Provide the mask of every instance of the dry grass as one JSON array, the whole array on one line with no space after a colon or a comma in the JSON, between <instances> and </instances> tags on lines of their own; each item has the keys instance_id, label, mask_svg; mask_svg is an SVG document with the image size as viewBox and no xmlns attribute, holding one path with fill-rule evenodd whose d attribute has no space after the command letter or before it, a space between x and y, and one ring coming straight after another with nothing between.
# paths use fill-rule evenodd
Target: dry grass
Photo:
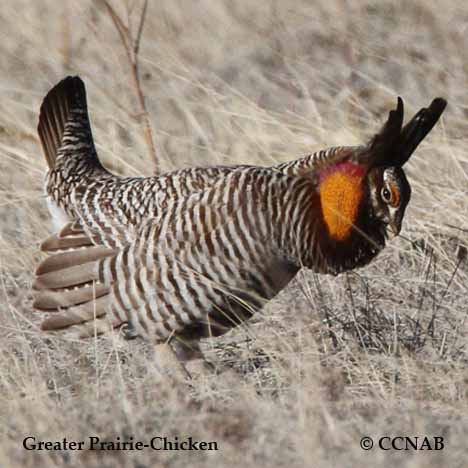
<instances>
[{"instance_id":1,"label":"dry grass","mask_svg":"<svg viewBox=\"0 0 468 468\"><path fill-rule=\"evenodd\" d=\"M327 145L361 142L375 130L398 94L404 97L410 114L439 94L450 102L443 120L420 147L406 169L415 191L402 233L370 267L337 278L317 276L306 270L259 315L250 328L236 331L204 346L218 373L199 375L193 391L159 380L148 345L137 340L126 342L114 336L80 343L48 338L37 332L37 318L30 309L30 277L39 258L38 243L51 230L41 191L45 162L39 150L35 129L40 101L47 90L67 73L79 73L86 81L95 136L101 157L112 170L125 174L150 173L152 165L137 116L126 56L110 19L99 2L3 1L0 13L1 110L0 115L0 306L0 465L11 467L44 466L110 467L191 466L390 467L466 467L468 419L468 259L468 149L468 18L465 2L327 1L257 2L159 0L150 3L140 55L142 83L163 169L218 163L266 163L287 160ZM142 440L161 435L219 441L219 452L156 452L148 449L130 452L27 452L21 442L29 434L43 440L81 440L90 436ZM444 451L362 451L359 445L361 436L444 436ZM112 3L122 13L122 4Z\"/></svg>"}]
</instances>

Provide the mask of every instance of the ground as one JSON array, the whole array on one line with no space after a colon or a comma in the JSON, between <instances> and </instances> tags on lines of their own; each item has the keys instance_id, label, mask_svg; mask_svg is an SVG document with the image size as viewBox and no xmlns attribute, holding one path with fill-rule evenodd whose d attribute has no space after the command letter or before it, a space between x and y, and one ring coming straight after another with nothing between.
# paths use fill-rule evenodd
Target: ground
<instances>
[{"instance_id":1,"label":"ground","mask_svg":"<svg viewBox=\"0 0 468 468\"><path fill-rule=\"evenodd\" d=\"M442 119L405 167L414 192L401 233L369 267L335 278L304 271L246 327L202 345L215 370L197 373L191 386L161 378L155 368L152 346L139 340L125 341L118 335L77 342L43 335L38 329L40 318L31 309L31 284L35 266L40 259L39 244L52 230L41 191L45 164L36 133L39 106L47 90L67 74L80 74L87 86L92 123L99 154L109 168L123 174L151 174L155 169L146 145L128 61L112 21L100 2L4 0L0 9L0 314L0 466L158 467L253 466L278 467L465 467L468 459L468 299L468 149L468 10L461 0L437 2L361 1L208 1L160 0L149 4L140 52L142 84L161 170L218 163L269 164L288 160L324 147L364 142L376 131L400 95L404 98L408 116L441 95L450 102ZM149 441L154 437L217 441L218 451L70 451L25 450L23 440L30 435L38 441L85 440L94 435L103 440ZM398 436L426 438L435 449L435 437L443 437L443 450L386 450L389 438ZM134 31L142 3L128 1ZM366 452L359 444L364 435L372 438L375 446ZM111 3L126 22L126 2Z\"/></svg>"}]
</instances>

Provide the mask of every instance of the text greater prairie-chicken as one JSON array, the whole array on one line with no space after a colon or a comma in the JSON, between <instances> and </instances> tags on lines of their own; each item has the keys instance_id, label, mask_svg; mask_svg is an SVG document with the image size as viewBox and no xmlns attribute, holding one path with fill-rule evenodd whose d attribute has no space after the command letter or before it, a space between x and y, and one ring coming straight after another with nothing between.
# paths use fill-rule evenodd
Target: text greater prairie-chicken
<instances>
[{"instance_id":1,"label":"text greater prairie-chicken","mask_svg":"<svg viewBox=\"0 0 468 468\"><path fill-rule=\"evenodd\" d=\"M155 342L175 342L193 348L201 337L216 336L243 322L284 287L303 266L318 272L335 274L366 265L382 250L388 237L399 233L411 190L402 167L439 118L447 103L437 97L428 108L423 108L403 127L403 102L399 97L396 109L391 111L383 128L366 145L329 148L291 162L271 167L229 166L185 169L153 177L118 177L107 171L97 157L89 121L84 83L77 77L68 77L55 86L46 96L41 108L38 131L48 165L45 188L49 210L58 231L41 244L48 257L38 266L33 287L35 308L47 313L41 329L70 333L79 337L91 336L126 323L132 332Z\"/></svg>"}]
</instances>

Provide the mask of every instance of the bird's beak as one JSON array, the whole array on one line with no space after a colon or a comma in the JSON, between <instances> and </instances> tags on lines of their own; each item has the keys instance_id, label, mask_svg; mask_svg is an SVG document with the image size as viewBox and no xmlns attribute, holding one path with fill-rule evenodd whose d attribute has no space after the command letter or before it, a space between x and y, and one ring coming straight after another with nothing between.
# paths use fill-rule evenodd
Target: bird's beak
<instances>
[{"instance_id":1,"label":"bird's beak","mask_svg":"<svg viewBox=\"0 0 468 468\"><path fill-rule=\"evenodd\" d=\"M387 226L387 234L389 239L391 239L399 235L399 234L401 230L401 220L398 220L394 219L396 220L391 220Z\"/></svg>"}]
</instances>

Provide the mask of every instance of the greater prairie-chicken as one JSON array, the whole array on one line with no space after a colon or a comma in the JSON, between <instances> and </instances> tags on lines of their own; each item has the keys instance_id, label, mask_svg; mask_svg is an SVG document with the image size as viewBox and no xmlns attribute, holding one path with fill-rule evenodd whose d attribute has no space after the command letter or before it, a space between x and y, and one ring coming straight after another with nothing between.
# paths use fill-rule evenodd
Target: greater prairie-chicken
<instances>
[{"instance_id":1,"label":"greater prairie-chicken","mask_svg":"<svg viewBox=\"0 0 468 468\"><path fill-rule=\"evenodd\" d=\"M403 126L403 103L401 97L379 133L363 146L337 147L315 153L295 161L271 167L246 166L191 168L151 177L118 177L108 172L100 163L95 150L88 117L85 89L80 77L68 77L53 88L45 98L41 108L38 131L49 169L45 189L50 212L59 231L42 243L42 250L50 255L38 266L33 287L35 308L49 313L41 325L44 331L67 331L83 338L126 323L132 332L157 342L178 342L190 349L201 337L216 336L243 322L287 284L302 266L324 273L335 274L368 264L384 247L388 237L399 233L411 190L402 168L418 145L436 123L446 106L446 101L438 97Z\"/></svg>"}]
</instances>

